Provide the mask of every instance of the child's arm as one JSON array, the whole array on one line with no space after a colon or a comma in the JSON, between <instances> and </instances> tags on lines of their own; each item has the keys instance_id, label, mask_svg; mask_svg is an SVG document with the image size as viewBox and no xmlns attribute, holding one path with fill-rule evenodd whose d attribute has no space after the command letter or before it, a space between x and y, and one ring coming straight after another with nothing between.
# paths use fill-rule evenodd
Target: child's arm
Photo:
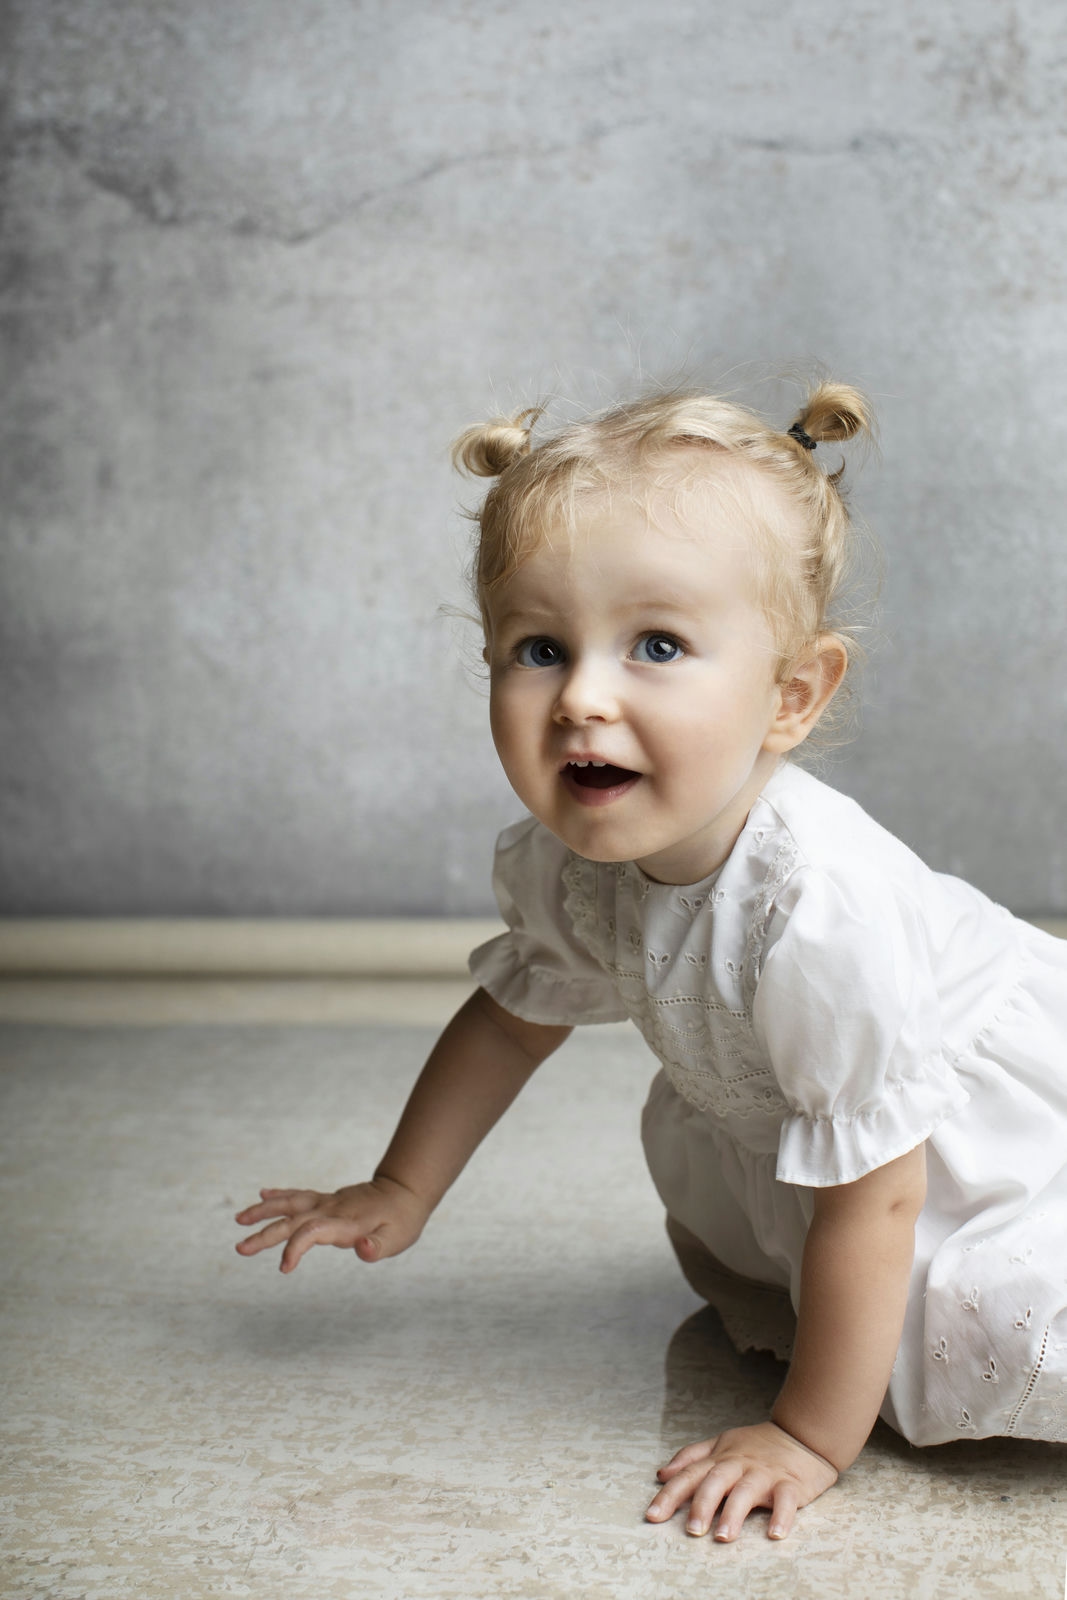
<instances>
[{"instance_id":1,"label":"child's arm","mask_svg":"<svg viewBox=\"0 0 1067 1600\"><path fill-rule=\"evenodd\" d=\"M747 1515L756 1506L771 1507L770 1536L783 1538L792 1526L796 1510L821 1494L857 1456L875 1421L888 1384L903 1326L914 1247L914 1228L925 1197L925 1151L923 1146L847 1185L815 1191L815 1208L804 1251L795 1351L786 1382L772 1410L772 1421L732 1430L681 1450L658 1474L666 1483L650 1504L647 1516L661 1521L691 1498L688 1531L705 1534L720 1503L726 1499L715 1536L725 1541L736 1538Z\"/></svg>"},{"instance_id":2,"label":"child's arm","mask_svg":"<svg viewBox=\"0 0 1067 1600\"><path fill-rule=\"evenodd\" d=\"M484 1136L489 1132L539 1064L564 1041L571 1029L527 1022L506 1011L480 988L447 1025L415 1084L394 1136L372 1180L327 1194L306 1190L262 1190L261 1201L238 1214L236 1220L245 1226L274 1219L258 1233L244 1238L235 1248L249 1256L286 1241L280 1265L283 1272L291 1272L314 1244L329 1244L352 1249L367 1262L399 1253L417 1240L425 1222Z\"/></svg>"},{"instance_id":3,"label":"child's arm","mask_svg":"<svg viewBox=\"0 0 1067 1600\"><path fill-rule=\"evenodd\" d=\"M925 1145L849 1185L815 1191L815 1214L807 1237L802 1265L800 1319L790 1372L772 1412L774 1422L844 1471L859 1453L872 1429L888 1385L904 1321L914 1249L914 1228L925 1197Z\"/></svg>"}]
</instances>

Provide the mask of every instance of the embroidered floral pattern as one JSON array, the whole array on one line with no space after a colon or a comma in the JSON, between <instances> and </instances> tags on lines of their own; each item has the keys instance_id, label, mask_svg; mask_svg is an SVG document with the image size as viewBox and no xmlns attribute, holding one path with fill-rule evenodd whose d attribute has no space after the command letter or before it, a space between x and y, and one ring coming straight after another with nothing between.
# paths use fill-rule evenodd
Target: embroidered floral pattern
<instances>
[{"instance_id":1,"label":"embroidered floral pattern","mask_svg":"<svg viewBox=\"0 0 1067 1600\"><path fill-rule=\"evenodd\" d=\"M747 1117L758 1111L773 1117L783 1109L784 1101L773 1081L757 1081L759 1074L745 1074L733 1079L721 1078L709 1072L700 1072L666 1059L663 1064L668 1078L679 1094L697 1109L721 1119L731 1116Z\"/></svg>"},{"instance_id":2,"label":"embroidered floral pattern","mask_svg":"<svg viewBox=\"0 0 1067 1600\"><path fill-rule=\"evenodd\" d=\"M979 1259L986 1272L984 1285L971 1284L965 1292L947 1280L936 1287L928 1286L926 1298L929 1334L926 1351L930 1365L926 1391L930 1409L960 1433L1067 1439L1067 1384L1062 1379L1062 1363L1049 1370L1048 1353L1056 1348L1053 1333L1058 1321L1043 1326L1035 1317L1035 1301L1024 1299L1020 1308L1018 1269L1025 1251L1018 1241L1029 1222L1019 1217L1000 1234L986 1235L971 1243L981 1247L981 1256L970 1255L971 1266ZM953 1303L958 1304L966 1316L956 1319L949 1338L940 1331ZM961 1263L968 1258L965 1246L960 1253Z\"/></svg>"},{"instance_id":3,"label":"embroidered floral pattern","mask_svg":"<svg viewBox=\"0 0 1067 1600\"><path fill-rule=\"evenodd\" d=\"M664 895L683 909L691 925L684 949L673 958L667 945L645 931L640 911L654 887L634 866L604 866L573 856L563 871L566 910L576 935L613 979L631 1017L662 1064L673 1086L692 1106L719 1119L762 1115L779 1119L787 1107L769 1066L764 1063L752 1033L750 974L758 970L776 896L795 867L798 853L792 843L777 850L753 900L741 961L724 955L715 980L711 956L716 912L728 897L722 888L687 895L677 891ZM686 972L700 973L700 994L688 988Z\"/></svg>"}]
</instances>

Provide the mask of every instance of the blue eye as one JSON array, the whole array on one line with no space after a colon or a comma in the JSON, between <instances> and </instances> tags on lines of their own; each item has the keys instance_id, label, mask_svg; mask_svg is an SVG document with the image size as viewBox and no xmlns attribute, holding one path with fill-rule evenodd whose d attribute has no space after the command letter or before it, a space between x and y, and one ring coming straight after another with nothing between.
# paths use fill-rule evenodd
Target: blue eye
<instances>
[{"instance_id":1,"label":"blue eye","mask_svg":"<svg viewBox=\"0 0 1067 1600\"><path fill-rule=\"evenodd\" d=\"M635 646L633 652L634 659L647 663L662 664L672 662L685 654L679 642L671 636L663 633L651 633L642 637Z\"/></svg>"},{"instance_id":2,"label":"blue eye","mask_svg":"<svg viewBox=\"0 0 1067 1600\"><path fill-rule=\"evenodd\" d=\"M516 661L522 666L540 668L550 667L560 664L563 659L563 651L560 645L550 638L538 637L523 641L519 646L516 653Z\"/></svg>"}]
</instances>

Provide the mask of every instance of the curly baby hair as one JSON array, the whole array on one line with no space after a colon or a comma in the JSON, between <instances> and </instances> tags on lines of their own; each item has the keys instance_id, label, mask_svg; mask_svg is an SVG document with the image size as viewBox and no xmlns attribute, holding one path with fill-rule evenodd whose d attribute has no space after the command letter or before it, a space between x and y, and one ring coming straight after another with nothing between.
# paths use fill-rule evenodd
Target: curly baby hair
<instances>
[{"instance_id":1,"label":"curly baby hair","mask_svg":"<svg viewBox=\"0 0 1067 1600\"><path fill-rule=\"evenodd\" d=\"M497 478L473 516L478 532L471 579L486 631L491 629L490 603L495 590L557 529L575 530L584 497L620 489L637 497L663 487L691 487L714 476L721 481L724 457L753 466L778 492L763 495L748 474L728 486L749 530L761 602L775 632L779 681L786 682L803 653L821 634L836 634L848 652L850 672L862 659L863 607L855 602L861 543L842 488L844 464L826 471L814 454L819 444L874 436L873 416L867 398L854 387L824 379L813 386L790 428L783 431L733 400L696 391L655 392L570 425L536 444L531 436L543 406L467 428L452 446L455 465L473 476ZM852 707L848 684L818 728L818 746L823 749L845 737Z\"/></svg>"}]
</instances>

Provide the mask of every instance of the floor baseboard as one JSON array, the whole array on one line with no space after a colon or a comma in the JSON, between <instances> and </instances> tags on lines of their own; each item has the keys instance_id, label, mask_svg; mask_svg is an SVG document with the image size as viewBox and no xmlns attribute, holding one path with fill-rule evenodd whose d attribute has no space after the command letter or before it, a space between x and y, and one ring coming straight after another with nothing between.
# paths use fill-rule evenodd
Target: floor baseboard
<instances>
[{"instance_id":1,"label":"floor baseboard","mask_svg":"<svg viewBox=\"0 0 1067 1600\"><path fill-rule=\"evenodd\" d=\"M314 978L465 979L470 951L505 930L503 923L493 918L269 919L73 919L0 919L0 975L9 978L161 978L236 979ZM1055 935L1067 938L1067 918L1036 916L1027 920Z\"/></svg>"},{"instance_id":2,"label":"floor baseboard","mask_svg":"<svg viewBox=\"0 0 1067 1600\"><path fill-rule=\"evenodd\" d=\"M465 977L469 951L504 930L501 921L488 918L436 919L191 919L91 918L82 919L0 919L0 973L15 976L292 977L377 977L436 978Z\"/></svg>"}]
</instances>

